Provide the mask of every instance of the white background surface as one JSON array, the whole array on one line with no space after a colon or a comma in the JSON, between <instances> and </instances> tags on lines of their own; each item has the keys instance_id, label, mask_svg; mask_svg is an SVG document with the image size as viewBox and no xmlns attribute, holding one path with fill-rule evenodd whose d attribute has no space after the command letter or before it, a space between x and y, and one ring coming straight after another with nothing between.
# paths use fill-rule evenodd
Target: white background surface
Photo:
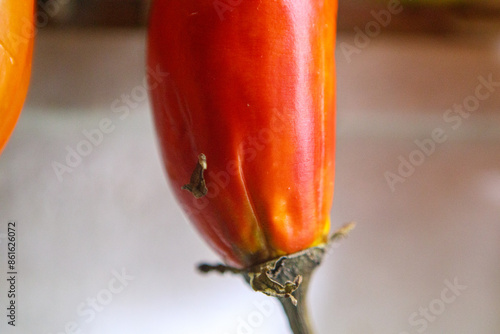
<instances>
[{"instance_id":1,"label":"white background surface","mask_svg":"<svg viewBox=\"0 0 500 334\"><path fill-rule=\"evenodd\" d=\"M219 260L182 216L167 187L154 136L148 103L142 99L123 121L111 109L112 102L141 84L144 74L144 31L120 30L55 31L46 29L38 35L30 95L15 132L0 159L0 234L5 234L8 220L18 222L18 309L16 329L6 325L6 317L1 315L0 332L44 334L69 333L177 333L184 334L289 333L278 303L270 307L271 316L262 313L254 304L271 300L250 290L239 277L200 276L194 266L201 261L215 262ZM500 331L500 88L454 132L442 118L445 111L474 93L478 76L491 74L500 82L500 40L493 36L463 38L382 34L350 61L338 53L338 130L336 191L332 215L334 228L354 219L359 226L329 256L314 277L310 300L313 321L319 334L342 333L413 334L417 333L496 334ZM446 129L449 138L392 193L384 177L385 171L397 171L399 155L408 156L416 147L413 140L428 138L435 127ZM70 173L64 174L60 183L51 165L55 161L64 162L67 146L74 148L84 137L81 131L95 129L103 118L109 118L115 129ZM438 306L446 282L456 280L467 288L432 319L413 327L408 318L422 307ZM6 239L0 239L0 305L6 309ZM124 270L131 278L119 293L107 294L115 272ZM91 320L89 299L113 296ZM245 332L238 326L253 319L263 320ZM338 41L352 43L353 35L343 34Z\"/></svg>"}]
</instances>

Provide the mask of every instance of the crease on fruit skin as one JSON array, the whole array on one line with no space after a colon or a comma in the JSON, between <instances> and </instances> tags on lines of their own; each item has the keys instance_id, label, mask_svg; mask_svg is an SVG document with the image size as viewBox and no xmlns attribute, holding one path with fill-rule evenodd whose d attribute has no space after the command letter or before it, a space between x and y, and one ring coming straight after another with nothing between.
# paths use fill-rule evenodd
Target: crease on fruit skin
<instances>
[{"instance_id":1,"label":"crease on fruit skin","mask_svg":"<svg viewBox=\"0 0 500 334\"><path fill-rule=\"evenodd\" d=\"M178 87L170 75L166 79L168 84L170 84L175 95L180 114L184 120L183 124L188 130L185 132L188 134L193 132L193 122L190 111L189 106L186 100L181 95ZM191 148L191 152L199 152L198 148L193 136L188 136L190 142ZM167 117L169 117L171 124L175 123L170 117L167 112Z\"/></svg>"},{"instance_id":2,"label":"crease on fruit skin","mask_svg":"<svg viewBox=\"0 0 500 334\"><path fill-rule=\"evenodd\" d=\"M238 171L239 171L238 175L242 185L246 199L250 208L252 216L257 228L257 232L254 240L258 243L263 243L261 249L265 251L265 257L269 256L269 253L271 249L269 240L267 239L265 231L259 218L256 213L255 206L248 189L245 177L245 173L243 170L242 161L242 157L239 151L237 156L238 166ZM256 254L257 256L261 256L260 254Z\"/></svg>"}]
</instances>

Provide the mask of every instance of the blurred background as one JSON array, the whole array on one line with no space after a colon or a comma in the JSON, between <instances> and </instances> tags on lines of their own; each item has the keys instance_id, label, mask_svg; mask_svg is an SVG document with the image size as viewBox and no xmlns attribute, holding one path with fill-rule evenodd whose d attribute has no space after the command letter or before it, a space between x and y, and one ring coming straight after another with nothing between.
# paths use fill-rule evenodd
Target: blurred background
<instances>
[{"instance_id":1,"label":"blurred background","mask_svg":"<svg viewBox=\"0 0 500 334\"><path fill-rule=\"evenodd\" d=\"M420 333L500 334L500 3L496 0L399 1L340 0L337 49L338 101L336 194L332 214L334 228L354 219L359 224L349 238L337 245L315 275L310 298L311 310L317 333L408 334ZM0 321L0 333L177 333L184 334L289 333L279 304L251 291L238 277L200 276L194 268L201 261L219 261L182 215L167 187L155 139L148 101L144 93L146 24L149 2L136 0L40 0L37 17L38 30L30 91L18 125L0 159L0 250L5 267L7 222L14 219L18 225L19 307L16 329ZM60 176L54 171L54 164L65 163L67 155L107 118L114 129L80 161ZM3 309L7 303L5 281L2 277L0 303ZM114 112L116 106L126 107L129 113L121 115Z\"/></svg>"}]
</instances>

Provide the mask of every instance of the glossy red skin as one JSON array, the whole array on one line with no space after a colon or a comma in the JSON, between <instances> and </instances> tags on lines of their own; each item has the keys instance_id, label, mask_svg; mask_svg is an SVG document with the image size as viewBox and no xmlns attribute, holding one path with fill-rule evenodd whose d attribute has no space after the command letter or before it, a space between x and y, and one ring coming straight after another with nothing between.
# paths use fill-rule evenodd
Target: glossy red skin
<instances>
[{"instance_id":1,"label":"glossy red skin","mask_svg":"<svg viewBox=\"0 0 500 334\"><path fill-rule=\"evenodd\" d=\"M244 0L221 17L214 7L214 0L156 0L152 6L148 45L148 67L170 73L162 82L150 78L151 97L155 123L166 171L176 197L199 231L229 266L247 267L326 242L330 225L329 214L333 197L335 128L335 105L334 49L337 5L337 0ZM209 192L199 200L180 186L188 183L200 153L206 154L208 165L205 176Z\"/></svg>"},{"instance_id":2,"label":"glossy red skin","mask_svg":"<svg viewBox=\"0 0 500 334\"><path fill-rule=\"evenodd\" d=\"M34 1L30 0L0 0L0 154L14 128L22 108L27 93L31 71L31 65L35 30L33 22L34 10Z\"/></svg>"}]
</instances>

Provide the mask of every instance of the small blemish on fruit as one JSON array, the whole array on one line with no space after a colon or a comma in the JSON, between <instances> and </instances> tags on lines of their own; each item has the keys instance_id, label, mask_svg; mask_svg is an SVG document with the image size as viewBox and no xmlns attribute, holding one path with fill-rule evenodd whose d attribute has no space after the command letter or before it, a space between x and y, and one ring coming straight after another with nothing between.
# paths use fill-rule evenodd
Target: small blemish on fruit
<instances>
[{"instance_id":1,"label":"small blemish on fruit","mask_svg":"<svg viewBox=\"0 0 500 334\"><path fill-rule=\"evenodd\" d=\"M207 168L207 160L205 155L202 152L198 157L198 161L192 174L190 179L190 183L184 185L181 189L191 192L196 198L200 198L204 196L208 191L205 181L203 173Z\"/></svg>"}]
</instances>

